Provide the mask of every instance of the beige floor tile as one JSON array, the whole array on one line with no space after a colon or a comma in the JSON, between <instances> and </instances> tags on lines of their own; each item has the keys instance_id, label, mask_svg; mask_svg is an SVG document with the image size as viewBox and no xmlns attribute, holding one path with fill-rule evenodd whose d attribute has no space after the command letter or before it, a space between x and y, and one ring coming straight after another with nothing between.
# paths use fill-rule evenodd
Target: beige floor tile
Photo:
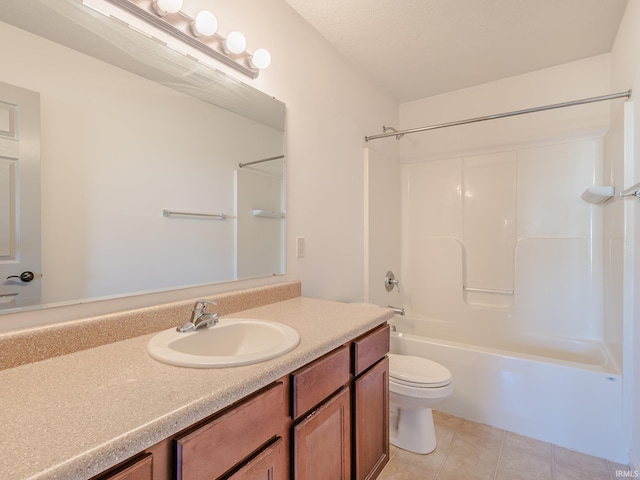
<instances>
[{"instance_id":1,"label":"beige floor tile","mask_svg":"<svg viewBox=\"0 0 640 480\"><path fill-rule=\"evenodd\" d=\"M414 479L418 480L434 480L438 473L446 457L446 452L438 448L434 452L424 455L415 454L398 448L396 448L396 452L391 459L377 480L410 480Z\"/></svg>"},{"instance_id":2,"label":"beige floor tile","mask_svg":"<svg viewBox=\"0 0 640 480\"><path fill-rule=\"evenodd\" d=\"M586 473L577 469L562 469L554 472L554 480L611 480L611 476L607 473L607 475Z\"/></svg>"},{"instance_id":3,"label":"beige floor tile","mask_svg":"<svg viewBox=\"0 0 640 480\"><path fill-rule=\"evenodd\" d=\"M552 480L553 473L552 470L553 459L552 454L552 446L548 443L532 439L509 432L506 432L502 448L498 469L504 473L509 472L515 475L525 473L528 480Z\"/></svg>"},{"instance_id":4,"label":"beige floor tile","mask_svg":"<svg viewBox=\"0 0 640 480\"><path fill-rule=\"evenodd\" d=\"M464 420L455 434L451 443L448 455L437 479L442 480L464 479L475 480L494 480L502 443L505 431L468 420Z\"/></svg>"},{"instance_id":5,"label":"beige floor tile","mask_svg":"<svg viewBox=\"0 0 640 480\"><path fill-rule=\"evenodd\" d=\"M472 459L479 466L485 467L494 471L497 468L500 455L500 451L504 435L504 431L493 427L471 421L465 420L453 439L449 450L450 454L460 458L467 458Z\"/></svg>"},{"instance_id":6,"label":"beige floor tile","mask_svg":"<svg viewBox=\"0 0 640 480\"><path fill-rule=\"evenodd\" d=\"M479 441L487 442L492 444L501 443L504 435L504 431L500 429L468 420L464 420L457 434L473 437Z\"/></svg>"},{"instance_id":7,"label":"beige floor tile","mask_svg":"<svg viewBox=\"0 0 640 480\"><path fill-rule=\"evenodd\" d=\"M485 461L480 457L474 456L470 456L464 453L458 453L450 452L446 459L436 480L494 480L496 472L496 467Z\"/></svg>"},{"instance_id":8,"label":"beige floor tile","mask_svg":"<svg viewBox=\"0 0 640 480\"><path fill-rule=\"evenodd\" d=\"M389 463L378 480L607 480L616 479L616 471L628 471L629 467L580 453L488 426L443 413L434 411L434 420L438 442L436 450L432 454L424 455L414 454L392 446Z\"/></svg>"},{"instance_id":9,"label":"beige floor tile","mask_svg":"<svg viewBox=\"0 0 640 480\"><path fill-rule=\"evenodd\" d=\"M532 477L528 472L524 471L520 471L516 472L500 470L500 468L497 472L495 479L498 480L530 480L536 477Z\"/></svg>"},{"instance_id":10,"label":"beige floor tile","mask_svg":"<svg viewBox=\"0 0 640 480\"><path fill-rule=\"evenodd\" d=\"M456 431L460 428L464 421L464 419L437 410L433 410L433 414L434 422L437 428L445 428L451 430Z\"/></svg>"},{"instance_id":11,"label":"beige floor tile","mask_svg":"<svg viewBox=\"0 0 640 480\"><path fill-rule=\"evenodd\" d=\"M457 417L444 413L433 410L433 413L437 444L438 448L447 450L450 448L453 438L460 428L464 420L459 417Z\"/></svg>"},{"instance_id":12,"label":"beige floor tile","mask_svg":"<svg viewBox=\"0 0 640 480\"><path fill-rule=\"evenodd\" d=\"M566 449L558 446L553 446L554 462L554 480L610 480L611 478L607 461L599 458Z\"/></svg>"},{"instance_id":13,"label":"beige floor tile","mask_svg":"<svg viewBox=\"0 0 640 480\"><path fill-rule=\"evenodd\" d=\"M632 478L640 476L640 470L634 469L627 465L624 465L613 462L608 462L609 471L611 476L614 479L621 478Z\"/></svg>"},{"instance_id":14,"label":"beige floor tile","mask_svg":"<svg viewBox=\"0 0 640 480\"><path fill-rule=\"evenodd\" d=\"M436 476L444 461L453 438L464 421L462 418L453 416L445 413L434 411L434 424L436 429L437 445L435 452L425 455L413 454L392 445L390 449L390 461L381 474L379 480L430 479Z\"/></svg>"}]
</instances>

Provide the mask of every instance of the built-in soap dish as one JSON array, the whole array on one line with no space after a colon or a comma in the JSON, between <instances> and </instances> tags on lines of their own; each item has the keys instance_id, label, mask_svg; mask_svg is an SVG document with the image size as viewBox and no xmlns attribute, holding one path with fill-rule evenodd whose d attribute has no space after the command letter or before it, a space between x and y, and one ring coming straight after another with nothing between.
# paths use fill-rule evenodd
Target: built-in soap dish
<instances>
[{"instance_id":1,"label":"built-in soap dish","mask_svg":"<svg viewBox=\"0 0 640 480\"><path fill-rule=\"evenodd\" d=\"M596 187L588 187L582 195L582 199L587 202L593 204L602 204L615 196L615 186L598 186Z\"/></svg>"}]
</instances>

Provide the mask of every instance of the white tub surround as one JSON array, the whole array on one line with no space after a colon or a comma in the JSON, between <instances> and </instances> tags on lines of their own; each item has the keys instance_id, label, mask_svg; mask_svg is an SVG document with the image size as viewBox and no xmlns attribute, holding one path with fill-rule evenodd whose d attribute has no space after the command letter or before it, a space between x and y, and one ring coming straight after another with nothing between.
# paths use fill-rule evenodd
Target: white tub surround
<instances>
[{"instance_id":1,"label":"white tub surround","mask_svg":"<svg viewBox=\"0 0 640 480\"><path fill-rule=\"evenodd\" d=\"M620 157L620 138L586 135L582 138L550 139L543 143L471 152L462 156L401 165L402 188L402 267L395 273L404 286L400 298L382 297L378 304L401 306L419 322L403 319L404 343L412 348L399 353L428 357L450 369L455 380L454 396L442 406L450 413L618 462L628 463L628 444L623 429L622 334L621 293L624 289L620 272L624 246L622 229L617 227L622 199L616 198L597 206L581 199L585 189L617 182L607 174L609 163Z\"/></svg>"},{"instance_id":2,"label":"white tub surround","mask_svg":"<svg viewBox=\"0 0 640 480\"><path fill-rule=\"evenodd\" d=\"M299 331L301 342L297 348L281 357L255 365L223 369L194 369L170 366L152 359L146 352L146 345L153 333L0 371L0 405L0 423L5 433L0 441L0 477L14 480L75 479L87 479L235 402L389 319L393 313L378 307L333 302L298 297L240 312L236 316L278 321Z\"/></svg>"},{"instance_id":3,"label":"white tub surround","mask_svg":"<svg viewBox=\"0 0 640 480\"><path fill-rule=\"evenodd\" d=\"M395 318L391 321L398 333L392 333L391 352L423 357L439 363L450 370L455 381L454 393L438 409L458 416L626 465L629 460L624 440L621 409L622 405L622 384L620 372L601 343L551 337L521 335L516 337L497 336L492 332L457 332L449 323L434 319Z\"/></svg>"}]
</instances>

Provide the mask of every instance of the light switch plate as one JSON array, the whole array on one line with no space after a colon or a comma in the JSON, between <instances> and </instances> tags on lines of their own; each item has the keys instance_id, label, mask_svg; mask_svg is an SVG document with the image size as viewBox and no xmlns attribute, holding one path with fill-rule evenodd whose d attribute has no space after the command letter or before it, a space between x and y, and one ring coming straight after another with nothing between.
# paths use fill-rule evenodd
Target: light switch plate
<instances>
[{"instance_id":1,"label":"light switch plate","mask_svg":"<svg viewBox=\"0 0 640 480\"><path fill-rule=\"evenodd\" d=\"M296 258L303 258L305 254L305 241L304 237L296 237Z\"/></svg>"}]
</instances>

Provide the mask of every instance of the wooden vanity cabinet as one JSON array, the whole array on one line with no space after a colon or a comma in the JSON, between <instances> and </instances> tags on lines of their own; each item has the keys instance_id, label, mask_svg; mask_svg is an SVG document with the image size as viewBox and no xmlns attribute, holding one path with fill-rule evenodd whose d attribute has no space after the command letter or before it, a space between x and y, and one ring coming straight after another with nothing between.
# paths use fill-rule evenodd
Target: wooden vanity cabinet
<instances>
[{"instance_id":1,"label":"wooden vanity cabinet","mask_svg":"<svg viewBox=\"0 0 640 480\"><path fill-rule=\"evenodd\" d=\"M293 478L299 480L324 480L328 479L343 480L349 480L351 472L351 430L350 407L350 388L346 385L337 393L325 401L316 409L308 415L303 417L293 428L292 442L293 462Z\"/></svg>"},{"instance_id":2,"label":"wooden vanity cabinet","mask_svg":"<svg viewBox=\"0 0 640 480\"><path fill-rule=\"evenodd\" d=\"M349 347L345 345L291 374L292 415L294 422L292 437L292 478L299 480L322 480L326 479L345 480L349 479L351 474L351 423L350 376L350 356Z\"/></svg>"},{"instance_id":3,"label":"wooden vanity cabinet","mask_svg":"<svg viewBox=\"0 0 640 480\"><path fill-rule=\"evenodd\" d=\"M389 460L388 397L388 375L389 327L385 324L336 349L182 432L151 447L135 457L97 476L93 480L319 480L375 479Z\"/></svg>"},{"instance_id":4,"label":"wooden vanity cabinet","mask_svg":"<svg viewBox=\"0 0 640 480\"><path fill-rule=\"evenodd\" d=\"M358 480L375 479L389 461L390 454L389 437L389 360L387 355L390 343L389 326L385 325L360 337L352 342L353 373L355 377L352 386L353 400L353 479Z\"/></svg>"},{"instance_id":5,"label":"wooden vanity cabinet","mask_svg":"<svg viewBox=\"0 0 640 480\"><path fill-rule=\"evenodd\" d=\"M350 371L349 364L350 354L349 349L346 345L336 349L296 371L291 374L291 390L292 418L296 420L329 397L350 381Z\"/></svg>"},{"instance_id":6,"label":"wooden vanity cabinet","mask_svg":"<svg viewBox=\"0 0 640 480\"><path fill-rule=\"evenodd\" d=\"M287 437L288 430L290 423L286 407L287 401L287 389L284 382L280 381L271 385L262 391L176 439L176 480L209 480L226 478L243 479L263 478L274 480L285 480L288 476L286 448L282 448L282 439Z\"/></svg>"}]
</instances>

